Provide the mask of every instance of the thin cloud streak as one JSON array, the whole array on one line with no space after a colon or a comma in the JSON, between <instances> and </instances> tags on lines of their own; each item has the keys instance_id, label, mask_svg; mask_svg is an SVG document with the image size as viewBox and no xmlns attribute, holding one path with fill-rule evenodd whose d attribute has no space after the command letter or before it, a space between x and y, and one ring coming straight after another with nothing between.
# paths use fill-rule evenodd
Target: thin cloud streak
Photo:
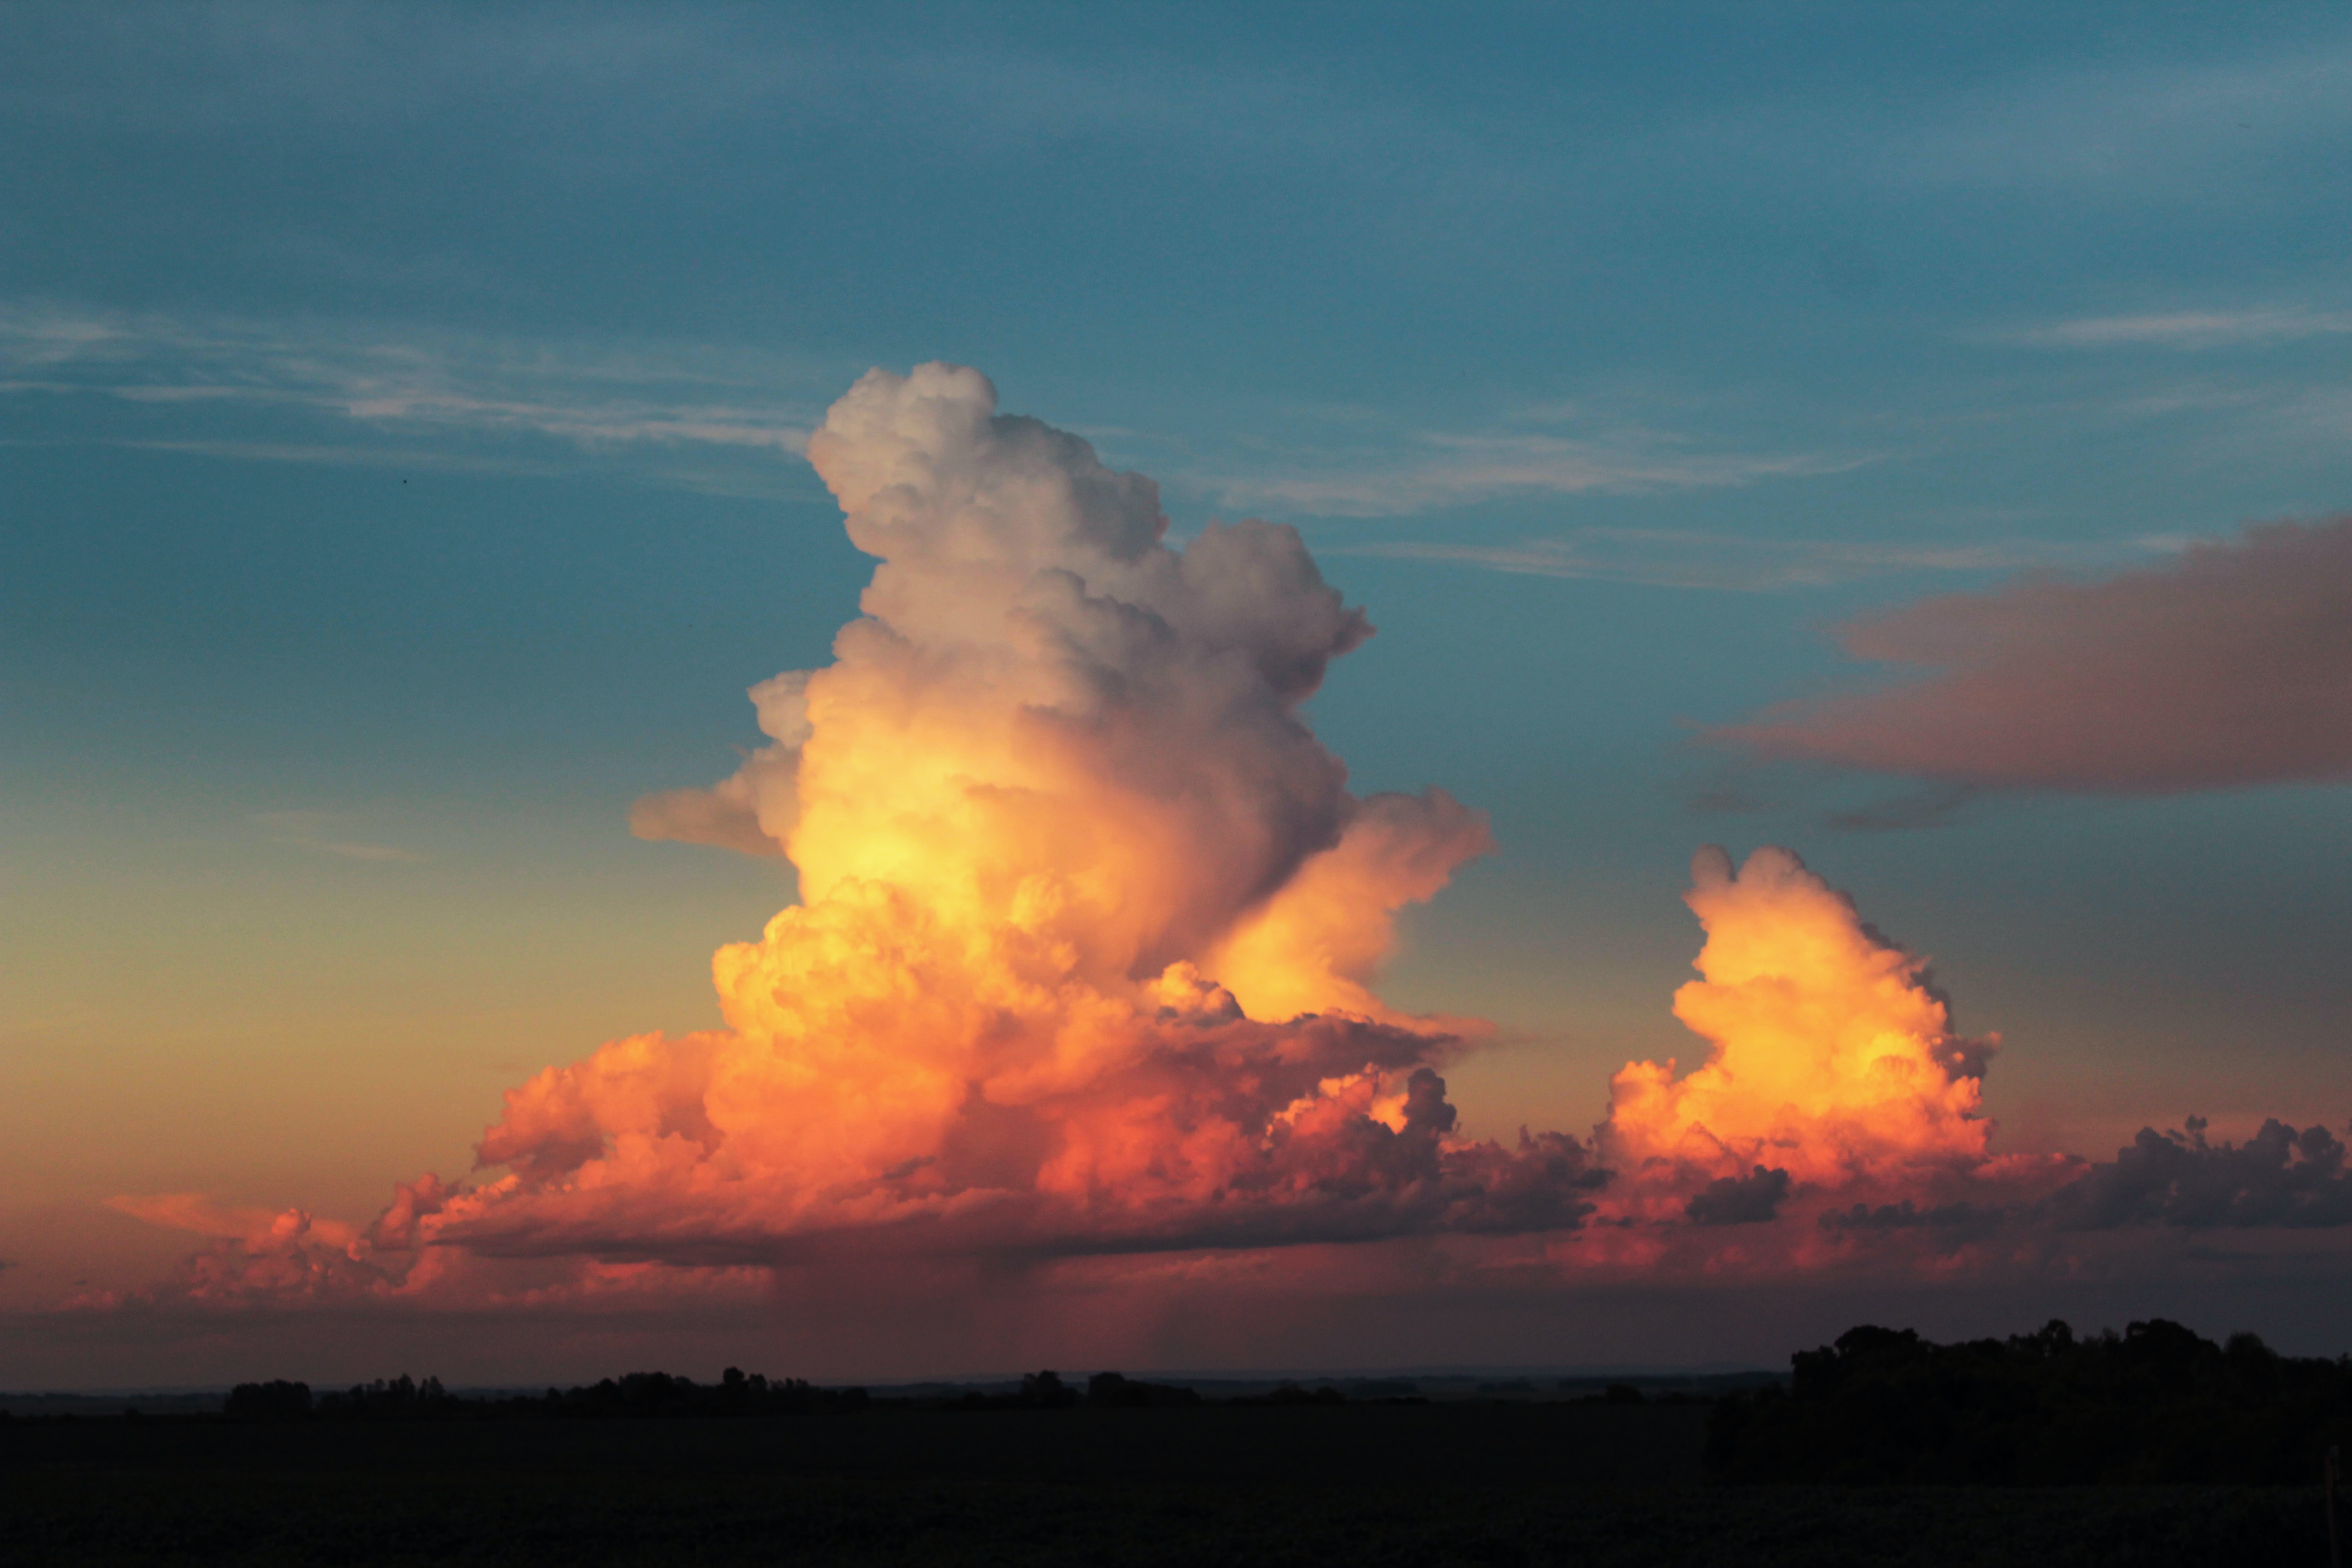
<instances>
[{"instance_id":1,"label":"thin cloud streak","mask_svg":"<svg viewBox=\"0 0 2352 1568\"><path fill-rule=\"evenodd\" d=\"M436 458L422 448L431 443L544 439L593 458L624 457L641 468L651 453L698 452L728 467L734 477L669 468L652 476L694 489L735 493L747 489L746 461L801 457L817 409L792 394L824 372L783 355L753 355L687 342L593 350L575 344L404 332L384 326L135 316L22 301L0 306L0 397L96 395L163 413L238 406L326 420L403 441L383 452L347 439L303 439L282 428L228 437L207 432L93 437L104 443L272 461L425 464L485 471L562 472L541 457L509 459L474 450ZM1192 477L1188 487L1238 512L1291 516L1392 517L1517 496L1664 493L1846 472L1883 455L1711 451L1680 432L1622 425L1585 436L1521 431L1422 431L1368 447L1258 448L1228 471ZM1544 424L1592 416L1582 405L1554 405L1521 416Z\"/></svg>"},{"instance_id":2,"label":"thin cloud streak","mask_svg":"<svg viewBox=\"0 0 2352 1568\"><path fill-rule=\"evenodd\" d=\"M424 468L441 472L546 478L559 477L566 470L555 464L432 451L410 446L364 447L308 443L221 440L106 440L80 444L237 460L295 463L331 466Z\"/></svg>"},{"instance_id":3,"label":"thin cloud streak","mask_svg":"<svg viewBox=\"0 0 2352 1568\"><path fill-rule=\"evenodd\" d=\"M2352 120L2352 54L2338 37L2315 47L2308 38L2230 59L2188 64L2140 59L2102 68L2059 67L2011 74L1946 100L1925 128L1892 136L1863 155L1887 177L1910 182L1996 189L2091 189L2110 200L2124 195L2180 203L2230 195L2247 182L2231 175L2273 164L2300 150L2332 146Z\"/></svg>"},{"instance_id":4,"label":"thin cloud streak","mask_svg":"<svg viewBox=\"0 0 2352 1568\"><path fill-rule=\"evenodd\" d=\"M1861 541L1777 540L1672 530L1588 529L1562 537L1495 546L1413 540L1324 547L1321 553L1439 562L1509 574L1721 591L1764 592L1829 586L1872 577L1914 572L1998 572L2111 559L2121 551L2155 551L2162 546L2147 540L2115 545L2073 546L2012 539L1969 545Z\"/></svg>"},{"instance_id":5,"label":"thin cloud streak","mask_svg":"<svg viewBox=\"0 0 2352 1568\"><path fill-rule=\"evenodd\" d=\"M347 324L310 326L239 321L190 322L160 316L127 316L22 303L0 308L0 369L18 373L0 384L0 395L100 395L139 405L242 405L310 414L400 437L546 437L593 454L627 447L698 447L798 457L814 410L787 394L808 373L790 362L690 345L593 351L564 343L509 342ZM209 449L281 460L338 460L311 455L318 442L247 440Z\"/></svg>"},{"instance_id":6,"label":"thin cloud streak","mask_svg":"<svg viewBox=\"0 0 2352 1568\"><path fill-rule=\"evenodd\" d=\"M1197 479L1194 482L1235 508L1290 514L1363 518L1397 516L1514 496L1594 493L1637 494L1685 489L1736 488L1767 480L1841 473L1878 459L1874 456L1690 452L1678 438L1646 435L1599 440L1519 434L1423 433L1397 447L1349 460L1290 458L1295 467L1313 466L1327 471Z\"/></svg>"},{"instance_id":7,"label":"thin cloud streak","mask_svg":"<svg viewBox=\"0 0 2352 1568\"><path fill-rule=\"evenodd\" d=\"M2189 350L2278 343L2352 333L2352 311L2319 311L2288 309L2158 312L2095 316L2060 321L2011 334L2008 341L2032 346L2056 348L2089 348L2148 346Z\"/></svg>"},{"instance_id":8,"label":"thin cloud streak","mask_svg":"<svg viewBox=\"0 0 2352 1568\"><path fill-rule=\"evenodd\" d=\"M289 811L255 814L249 820L270 835L277 844L362 863L425 863L428 857L399 847L348 839L332 835L334 824L347 819L336 814L310 811Z\"/></svg>"}]
</instances>

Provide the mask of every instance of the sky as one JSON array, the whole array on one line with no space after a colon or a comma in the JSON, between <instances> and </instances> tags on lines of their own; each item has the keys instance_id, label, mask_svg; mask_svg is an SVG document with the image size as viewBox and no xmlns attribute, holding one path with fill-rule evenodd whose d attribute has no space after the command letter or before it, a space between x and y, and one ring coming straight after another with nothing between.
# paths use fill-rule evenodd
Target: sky
<instances>
[{"instance_id":1,"label":"sky","mask_svg":"<svg viewBox=\"0 0 2352 1568\"><path fill-rule=\"evenodd\" d=\"M2352 142L2352 21L2333 6L892 6L30 5L0 14L0 1383L115 1388L273 1376L594 1377L640 1364L868 1380L1023 1367L1766 1364L1870 1316L1958 1334L2164 1314L2341 1353L2352 925L2352 290L2340 236ZM1801 1057L1796 1121L1739 1097ZM1761 974L1790 1015L1725 1000ZM892 989L874 955L930 942Z\"/></svg>"}]
</instances>

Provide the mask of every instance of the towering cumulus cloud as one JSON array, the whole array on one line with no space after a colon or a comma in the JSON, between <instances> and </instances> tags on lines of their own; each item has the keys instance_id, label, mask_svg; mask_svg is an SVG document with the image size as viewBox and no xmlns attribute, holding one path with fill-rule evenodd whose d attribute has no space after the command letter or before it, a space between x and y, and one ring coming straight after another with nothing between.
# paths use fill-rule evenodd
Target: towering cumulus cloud
<instances>
[{"instance_id":1,"label":"towering cumulus cloud","mask_svg":"<svg viewBox=\"0 0 2352 1568\"><path fill-rule=\"evenodd\" d=\"M664 1290L666 1280L754 1290L772 1266L866 1258L879 1276L943 1259L1085 1272L1159 1266L1079 1256L1449 1235L1446 1269L1539 1255L1559 1269L1776 1267L1943 1251L1997 1227L2344 1221L2343 1147L2323 1130L2269 1131L2244 1149L2153 1135L2114 1167L1993 1158L1979 1092L1991 1042L1961 1037L1921 961L1871 931L1850 901L1785 850L1699 854L1688 899L1706 942L1674 1012L1706 1046L1698 1064L1629 1063L1594 1139L1524 1131L1511 1147L1460 1135L1439 1071L1478 1026L1399 1014L1373 993L1400 907L1432 896L1489 842L1483 819L1442 793L1359 796L1298 712L1331 662L1371 635L1286 529L1244 521L1171 549L1151 481L1107 469L1077 437L997 411L991 384L969 369L867 374L832 410L807 451L877 569L825 668L782 673L751 692L768 743L721 784L640 801L635 831L790 857L801 900L712 962L724 1028L623 1038L510 1090L470 1186L418 1178L370 1226L220 1207L191 1194L117 1200L123 1210L210 1239L163 1295L212 1303L355 1299L530 1303ZM1552 1240L1470 1245L1465 1234L1559 1232Z\"/></svg>"},{"instance_id":2,"label":"towering cumulus cloud","mask_svg":"<svg viewBox=\"0 0 2352 1568\"><path fill-rule=\"evenodd\" d=\"M1926 1174L1982 1166L1990 1128L1979 1110L1984 1062L1997 1042L1955 1036L1946 1003L1925 981L1925 962L1888 943L1862 921L1852 902L1782 848L1759 849L1736 875L1723 850L1709 846L1695 858L1688 902L1707 934L1696 965L1702 975L1675 994L1675 1016L1714 1047L1701 1067L1676 1079L1675 1061L1631 1063L1612 1079L1608 1140L1612 1155L1630 1165L1691 1168L1727 1180L1777 1171L1813 1187L1915 1183Z\"/></svg>"},{"instance_id":3,"label":"towering cumulus cloud","mask_svg":"<svg viewBox=\"0 0 2352 1568\"><path fill-rule=\"evenodd\" d=\"M495 1251L593 1250L700 1260L896 1247L1063 1250L1349 1237L1435 1226L1570 1223L1589 1184L1580 1144L1555 1137L1514 1152L1457 1140L1435 1067L1459 1042L1441 1026L1391 1013L1369 990L1400 904L1426 898L1488 843L1483 820L1443 794L1358 797L1297 710L1370 626L1324 583L1293 530L1244 521L1170 549L1152 482L1104 468L1086 442L1029 419L1001 416L983 375L941 364L867 375L831 410L808 455L845 510L852 541L881 562L827 668L781 675L752 692L770 744L720 786L641 802L636 830L786 853L799 870L802 902L713 962L726 1031L626 1039L513 1090L480 1155L510 1173L423 1221L432 1237Z\"/></svg>"}]
</instances>

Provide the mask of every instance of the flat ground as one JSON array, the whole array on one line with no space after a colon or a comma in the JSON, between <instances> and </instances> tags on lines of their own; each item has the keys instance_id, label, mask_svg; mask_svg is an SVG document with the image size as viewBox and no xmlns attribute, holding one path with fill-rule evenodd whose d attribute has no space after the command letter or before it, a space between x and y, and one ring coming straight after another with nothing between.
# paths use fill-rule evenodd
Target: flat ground
<instances>
[{"instance_id":1,"label":"flat ground","mask_svg":"<svg viewBox=\"0 0 2352 1568\"><path fill-rule=\"evenodd\" d=\"M239 1424L172 1417L0 1421L0 1563L613 1564L1650 1564L1825 1565L2326 1563L2327 1546L2317 1489L1721 1489L1698 1482L1705 1406L1526 1404L966 1412L886 1410L801 1419Z\"/></svg>"}]
</instances>

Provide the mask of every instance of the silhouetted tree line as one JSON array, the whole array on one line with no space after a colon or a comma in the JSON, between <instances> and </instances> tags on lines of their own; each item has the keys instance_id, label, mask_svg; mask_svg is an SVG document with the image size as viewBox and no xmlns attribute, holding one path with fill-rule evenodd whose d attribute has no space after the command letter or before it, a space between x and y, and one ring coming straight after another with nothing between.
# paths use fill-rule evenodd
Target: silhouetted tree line
<instances>
[{"instance_id":1,"label":"silhouetted tree line","mask_svg":"<svg viewBox=\"0 0 2352 1568\"><path fill-rule=\"evenodd\" d=\"M688 1378L658 1373L639 1373L561 1392L551 1388L539 1399L527 1401L530 1413L580 1417L743 1416L797 1415L839 1412L865 1407L868 1397L864 1388L827 1389L792 1378L773 1380L730 1367L717 1384L698 1384Z\"/></svg>"},{"instance_id":2,"label":"silhouetted tree line","mask_svg":"<svg viewBox=\"0 0 2352 1568\"><path fill-rule=\"evenodd\" d=\"M1829 1346L1793 1356L1791 1383L1723 1398L1709 1422L1707 1468L1717 1480L2023 1485L2119 1482L2294 1484L2316 1482L2327 1447L2352 1443L2352 1359L2288 1359L2245 1332L2219 1345L2174 1322L2157 1319L2081 1339L2057 1320L2034 1333L1940 1346L1911 1331L1857 1326Z\"/></svg>"},{"instance_id":3,"label":"silhouetted tree line","mask_svg":"<svg viewBox=\"0 0 2352 1568\"><path fill-rule=\"evenodd\" d=\"M264 1383L248 1383L236 1385L225 1400L224 1414L232 1418L253 1420L299 1418L310 1416L312 1409L311 1389L305 1383L274 1380Z\"/></svg>"},{"instance_id":4,"label":"silhouetted tree line","mask_svg":"<svg viewBox=\"0 0 2352 1568\"><path fill-rule=\"evenodd\" d=\"M405 1374L394 1380L378 1380L372 1384L356 1385L342 1393L330 1392L319 1396L313 1408L323 1416L369 1418L428 1417L442 1414L454 1402L437 1378L428 1376L419 1384Z\"/></svg>"},{"instance_id":5,"label":"silhouetted tree line","mask_svg":"<svg viewBox=\"0 0 2352 1568\"><path fill-rule=\"evenodd\" d=\"M1056 1372L1048 1370L1023 1375L1018 1392L985 1393L975 1389L948 1399L940 1407L954 1411L1056 1408L1074 1407L1079 1401L1078 1392L1064 1384Z\"/></svg>"},{"instance_id":6,"label":"silhouetted tree line","mask_svg":"<svg viewBox=\"0 0 2352 1568\"><path fill-rule=\"evenodd\" d=\"M1293 1382L1286 1381L1265 1394L1239 1396L1230 1403L1239 1405L1303 1405L1347 1404L1347 1395L1337 1386L1326 1384L1310 1389Z\"/></svg>"},{"instance_id":7,"label":"silhouetted tree line","mask_svg":"<svg viewBox=\"0 0 2352 1568\"><path fill-rule=\"evenodd\" d=\"M447 1391L437 1378L379 1380L316 1396L307 1384L281 1381L237 1384L226 1398L224 1415L239 1420L435 1420L514 1416L586 1418L799 1415L852 1411L877 1405L953 1410L1077 1407L1156 1407L1200 1404L1201 1396L1192 1388L1132 1380L1112 1371L1091 1376L1083 1394L1049 1370L1024 1375L1018 1392L971 1392L945 1398L871 1399L865 1388L824 1389L798 1379L773 1380L730 1367L715 1385L661 1373L639 1373L540 1394L458 1395ZM1341 1398L1337 1389L1308 1395L1300 1391L1277 1391L1273 1400Z\"/></svg>"},{"instance_id":8,"label":"silhouetted tree line","mask_svg":"<svg viewBox=\"0 0 2352 1568\"><path fill-rule=\"evenodd\" d=\"M1134 1408L1198 1405L1202 1403L1200 1394L1192 1388L1129 1379L1115 1371L1095 1373L1087 1384L1087 1404L1093 1406Z\"/></svg>"},{"instance_id":9,"label":"silhouetted tree line","mask_svg":"<svg viewBox=\"0 0 2352 1568\"><path fill-rule=\"evenodd\" d=\"M1018 1392L990 1394L975 1390L949 1400L942 1407L961 1411L1090 1407L1154 1407L1200 1404L1201 1397L1193 1389L1129 1379L1115 1371L1097 1373L1089 1378L1084 1394L1065 1383L1055 1372L1048 1370L1024 1375Z\"/></svg>"},{"instance_id":10,"label":"silhouetted tree line","mask_svg":"<svg viewBox=\"0 0 2352 1568\"><path fill-rule=\"evenodd\" d=\"M223 1414L239 1419L429 1420L522 1415L589 1418L803 1415L861 1408L868 1402L865 1389L822 1389L798 1379L773 1380L729 1367L718 1384L705 1384L663 1373L640 1373L564 1390L549 1387L543 1394L514 1394L468 1397L448 1393L437 1378L382 1380L313 1398L308 1384L280 1381L239 1384L229 1393Z\"/></svg>"}]
</instances>

